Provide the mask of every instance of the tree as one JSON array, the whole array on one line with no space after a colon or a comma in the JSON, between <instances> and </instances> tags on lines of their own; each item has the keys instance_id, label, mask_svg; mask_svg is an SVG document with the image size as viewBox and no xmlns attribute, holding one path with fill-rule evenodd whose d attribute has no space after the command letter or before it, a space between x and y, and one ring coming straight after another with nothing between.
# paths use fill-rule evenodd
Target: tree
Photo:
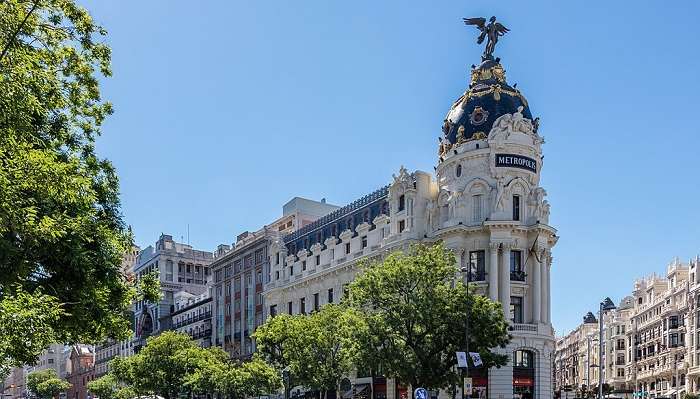
<instances>
[{"instance_id":1,"label":"tree","mask_svg":"<svg viewBox=\"0 0 700 399\"><path fill-rule=\"evenodd\" d=\"M168 399L177 397L182 390L187 373L191 370L194 362L182 355L183 352L192 353L198 349L197 345L188 335L171 331L167 331L157 336L148 338L146 346L136 355L127 359L128 370L126 383L138 392L156 394ZM123 366L117 365L120 372Z\"/></svg>"},{"instance_id":2,"label":"tree","mask_svg":"<svg viewBox=\"0 0 700 399\"><path fill-rule=\"evenodd\" d=\"M51 399L57 397L62 392L64 392L70 388L71 384L59 378L58 377L54 369L47 369L30 373L27 377L27 386L31 392L33 392L39 399Z\"/></svg>"},{"instance_id":3,"label":"tree","mask_svg":"<svg viewBox=\"0 0 700 399\"><path fill-rule=\"evenodd\" d=\"M0 334L0 363L14 366L35 361L42 348L53 342L96 342L106 337L125 338L129 330L128 309L138 292L120 268L123 254L130 247L131 239L120 214L118 179L111 163L95 154L94 144L104 120L112 111L112 105L101 98L98 77L110 75L110 48L99 40L106 32L94 23L86 10L77 6L74 0L0 0L0 308L13 308L27 301L20 313L34 327L20 336ZM38 317L29 302L49 309L47 317ZM13 318L2 312L0 325L11 323ZM152 288L143 293L154 294Z\"/></svg>"},{"instance_id":4,"label":"tree","mask_svg":"<svg viewBox=\"0 0 700 399\"><path fill-rule=\"evenodd\" d=\"M465 349L465 318L469 308L469 350L480 353L485 367L499 367L507 363L507 356L492 352L493 348L506 346L510 339L501 305L482 296L469 294L463 284L455 281L458 272L454 255L441 244L430 246L416 245L407 252L394 252L381 261L364 264L363 272L349 287L350 304L363 315L367 328L359 330L358 339L360 343L360 363L374 370L382 370L386 375L393 376L401 382L430 389L446 388L458 378L453 370L456 363L456 352Z\"/></svg>"},{"instance_id":5,"label":"tree","mask_svg":"<svg viewBox=\"0 0 700 399\"><path fill-rule=\"evenodd\" d=\"M117 380L113 374L107 374L88 383L87 387L90 392L100 399L116 399L118 398L123 387L120 386Z\"/></svg>"},{"instance_id":6,"label":"tree","mask_svg":"<svg viewBox=\"0 0 700 399\"><path fill-rule=\"evenodd\" d=\"M278 389L282 383L275 369L259 359L239 365L230 361L228 354L219 348L201 348L187 335L174 332L166 332L158 336L149 338L145 347L136 355L126 358L115 358L111 363L111 370L108 377L113 379L101 382L98 386L116 399L125 399L131 397L157 394L167 399L177 397L181 394L204 394L218 393L237 398L267 394ZM122 387L115 391L113 383Z\"/></svg>"},{"instance_id":7,"label":"tree","mask_svg":"<svg viewBox=\"0 0 700 399\"><path fill-rule=\"evenodd\" d=\"M328 304L310 315L285 316L281 315L270 319L256 330L255 337L260 353L280 369L288 368L296 384L320 391L325 399L328 390L337 390L343 376L353 370L358 350L357 343L354 339L357 331L363 327L361 319L354 310L338 304Z\"/></svg>"}]
</instances>

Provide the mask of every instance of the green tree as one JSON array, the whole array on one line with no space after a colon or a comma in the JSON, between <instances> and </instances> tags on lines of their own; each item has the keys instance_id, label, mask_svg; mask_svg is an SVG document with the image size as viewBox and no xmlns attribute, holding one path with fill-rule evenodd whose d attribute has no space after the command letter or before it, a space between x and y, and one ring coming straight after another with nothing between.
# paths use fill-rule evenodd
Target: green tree
<instances>
[{"instance_id":1,"label":"green tree","mask_svg":"<svg viewBox=\"0 0 700 399\"><path fill-rule=\"evenodd\" d=\"M278 390L282 385L282 381L278 371L274 368L259 358L239 365L227 364L221 368L216 376L216 388L215 392L234 398L256 397L272 393Z\"/></svg>"},{"instance_id":2,"label":"green tree","mask_svg":"<svg viewBox=\"0 0 700 399\"><path fill-rule=\"evenodd\" d=\"M87 384L88 391L96 396L101 399L114 399L118 398L119 392L122 388L118 383L113 374L107 374L92 381Z\"/></svg>"},{"instance_id":3,"label":"green tree","mask_svg":"<svg viewBox=\"0 0 700 399\"><path fill-rule=\"evenodd\" d=\"M328 304L313 314L292 316L282 315L271 318L262 326L257 329L255 335L259 353L280 369L288 369L296 385L301 385L321 392L324 398L329 390L337 390L343 376L353 370L359 347L355 338L357 331L363 328L362 320L355 311L342 305Z\"/></svg>"},{"instance_id":4,"label":"green tree","mask_svg":"<svg viewBox=\"0 0 700 399\"><path fill-rule=\"evenodd\" d=\"M381 369L387 375L395 377L401 382L430 389L446 388L458 378L454 371L457 351L464 351L466 344L464 321L469 308L469 351L480 353L485 367L499 367L507 363L507 356L492 352L492 348L505 347L510 338L501 305L482 296L468 294L465 285L455 281L458 274L454 254L440 243L432 246L416 245L407 252L396 252L389 255L383 260L366 264L362 273L349 287L350 303L363 315L367 328L359 330L358 339L360 343L360 364L375 370Z\"/></svg>"},{"instance_id":5,"label":"green tree","mask_svg":"<svg viewBox=\"0 0 700 399\"><path fill-rule=\"evenodd\" d=\"M30 373L27 377L27 386L31 392L33 392L39 399L51 399L57 397L62 392L64 392L70 388L71 384L59 378L58 377L54 369L47 369Z\"/></svg>"},{"instance_id":6,"label":"green tree","mask_svg":"<svg viewBox=\"0 0 700 399\"><path fill-rule=\"evenodd\" d=\"M125 399L129 397L157 394L167 399L177 397L181 394L203 394L217 393L237 398L267 394L276 391L282 383L276 369L259 359L241 364L233 363L226 352L218 348L201 348L187 335L174 332L166 332L158 336L149 338L145 347L136 355L126 358L116 358L110 363L111 369L108 381L100 382L99 389L104 389L109 394L113 394L115 399ZM113 389L116 384L118 389Z\"/></svg>"},{"instance_id":7,"label":"green tree","mask_svg":"<svg viewBox=\"0 0 700 399\"><path fill-rule=\"evenodd\" d=\"M137 292L120 268L122 256L130 245L131 237L124 225L120 211L118 180L112 164L95 153L95 140L105 117L112 113L112 106L101 98L98 77L110 75L110 48L100 41L106 32L95 24L86 10L76 5L74 0L0 0L0 308L12 308L26 300L28 305L20 313L36 328L24 330L22 345L17 346L17 335L0 334L0 364L15 365L34 362L42 348L53 342L96 342L107 336L123 339L129 332L128 309ZM33 314L29 302L52 308L44 319ZM0 326L11 322L6 314L0 314ZM144 293L153 294L153 289L145 289Z\"/></svg>"}]
</instances>

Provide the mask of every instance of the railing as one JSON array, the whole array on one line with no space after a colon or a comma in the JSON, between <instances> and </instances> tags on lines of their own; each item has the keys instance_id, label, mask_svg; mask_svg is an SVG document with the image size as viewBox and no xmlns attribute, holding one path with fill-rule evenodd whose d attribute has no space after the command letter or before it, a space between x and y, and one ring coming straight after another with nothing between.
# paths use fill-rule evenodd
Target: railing
<instances>
[{"instance_id":1,"label":"railing","mask_svg":"<svg viewBox=\"0 0 700 399\"><path fill-rule=\"evenodd\" d=\"M528 324L516 323L511 325L511 330L514 331L531 332L535 332L535 334L538 330L537 325L533 324Z\"/></svg>"},{"instance_id":2,"label":"railing","mask_svg":"<svg viewBox=\"0 0 700 399\"><path fill-rule=\"evenodd\" d=\"M510 280L513 281L525 281L526 276L527 276L525 272L523 271L511 271L510 274Z\"/></svg>"},{"instance_id":3,"label":"railing","mask_svg":"<svg viewBox=\"0 0 700 399\"><path fill-rule=\"evenodd\" d=\"M195 316L191 318L188 318L179 322L173 324L173 328L175 329L198 321L208 319L212 317L212 313L213 312L210 311L203 313Z\"/></svg>"},{"instance_id":4,"label":"railing","mask_svg":"<svg viewBox=\"0 0 700 399\"><path fill-rule=\"evenodd\" d=\"M212 331L211 329L203 331L196 333L190 336L194 339L197 339L211 337Z\"/></svg>"},{"instance_id":5,"label":"railing","mask_svg":"<svg viewBox=\"0 0 700 399\"><path fill-rule=\"evenodd\" d=\"M485 275L486 275L485 271L481 270L482 271L471 272L469 275L469 282L476 282L485 281Z\"/></svg>"},{"instance_id":6,"label":"railing","mask_svg":"<svg viewBox=\"0 0 700 399\"><path fill-rule=\"evenodd\" d=\"M318 219L310 224L303 227L294 232L287 235L282 240L287 243L291 242L318 228L323 226L347 214L364 206L372 203L380 199L387 197L388 194L389 184L357 200Z\"/></svg>"}]
</instances>

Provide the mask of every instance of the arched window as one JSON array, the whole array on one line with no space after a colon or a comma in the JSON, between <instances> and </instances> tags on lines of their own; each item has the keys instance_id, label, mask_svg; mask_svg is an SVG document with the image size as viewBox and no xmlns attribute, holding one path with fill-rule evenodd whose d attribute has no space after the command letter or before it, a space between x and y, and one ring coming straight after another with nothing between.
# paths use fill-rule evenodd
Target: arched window
<instances>
[{"instance_id":1,"label":"arched window","mask_svg":"<svg viewBox=\"0 0 700 399\"><path fill-rule=\"evenodd\" d=\"M535 359L534 352L527 350L516 350L513 354L513 393L514 397L518 397L524 399L533 399L535 396Z\"/></svg>"}]
</instances>

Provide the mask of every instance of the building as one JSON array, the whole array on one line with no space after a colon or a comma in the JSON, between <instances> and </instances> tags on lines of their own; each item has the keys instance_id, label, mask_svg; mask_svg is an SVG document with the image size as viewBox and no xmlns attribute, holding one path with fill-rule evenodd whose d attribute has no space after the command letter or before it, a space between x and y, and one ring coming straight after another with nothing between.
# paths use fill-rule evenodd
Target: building
<instances>
[{"instance_id":1,"label":"building","mask_svg":"<svg viewBox=\"0 0 700 399\"><path fill-rule=\"evenodd\" d=\"M67 399L88 399L87 383L95 379L94 367L95 359L95 352L92 346L81 344L76 344L71 346L69 366L66 379L71 385L67 393Z\"/></svg>"},{"instance_id":2,"label":"building","mask_svg":"<svg viewBox=\"0 0 700 399\"><path fill-rule=\"evenodd\" d=\"M555 377L554 384L555 392L560 392L562 397L582 397L591 385L597 385L598 377L598 369L592 366L598 363L598 321L591 311L583 317L583 323L567 335L557 339L554 361L555 365L554 371ZM570 395L564 392L571 392Z\"/></svg>"},{"instance_id":3,"label":"building","mask_svg":"<svg viewBox=\"0 0 700 399\"><path fill-rule=\"evenodd\" d=\"M172 330L188 335L202 347L208 347L212 346L212 298L210 292L211 289L199 295L195 295L185 291L180 291L174 294L175 304L175 308L171 315Z\"/></svg>"},{"instance_id":4,"label":"building","mask_svg":"<svg viewBox=\"0 0 700 399\"><path fill-rule=\"evenodd\" d=\"M9 373L2 382L2 388L0 392L6 399L12 399L25 398L27 389L26 386L26 377L25 368L21 367L16 367L11 369Z\"/></svg>"},{"instance_id":5,"label":"building","mask_svg":"<svg viewBox=\"0 0 700 399\"><path fill-rule=\"evenodd\" d=\"M528 103L523 94L508 83L500 60L486 53L480 65L473 67L468 88L451 106L444 121L435 175L420 171L408 172L404 167L384 186L294 232L274 241L270 247L271 279L265 285L266 314L307 312L342 298L346 284L352 281L358 271L357 263L369 258L380 258L390 251L404 250L412 243L433 243L440 240L455 253L461 266L470 266L470 288L502 304L504 313L511 323L512 340L508 347L495 349L510 356L507 366L490 369L471 369L475 397L552 398L552 365L555 344L550 315L550 272L552 261L550 249L557 243L556 230L549 225L549 207L545 191L539 184L543 157L542 150L543 138L538 134L539 119L532 117ZM369 385L376 398L396 399L408 394L407 387L397 386L393 380L354 376L355 390L365 390Z\"/></svg>"},{"instance_id":6,"label":"building","mask_svg":"<svg viewBox=\"0 0 700 399\"><path fill-rule=\"evenodd\" d=\"M658 398L680 399L685 392L700 393L700 315L697 308L700 303L700 277L698 273L700 257L685 263L676 259L667 266L665 275L661 276L654 274L635 281L631 295L622 299L616 308L603 314L603 378L607 388L617 397ZM587 382L580 378L586 367L584 362L571 360L574 346L583 347L586 338L579 332L585 324L558 340L555 358L555 376L557 393L564 396L567 389L584 386ZM586 336L591 336L592 348L590 389L596 390L598 386L598 323L593 329L586 327ZM583 352L579 348L578 357Z\"/></svg>"},{"instance_id":7,"label":"building","mask_svg":"<svg viewBox=\"0 0 700 399\"><path fill-rule=\"evenodd\" d=\"M170 315L175 306L174 296L176 292L185 291L195 295L202 294L208 290L207 282L211 274L210 265L213 259L213 253L194 249L188 244L175 242L170 235L162 234L154 246L149 246L139 253L134 268L134 273L138 279L149 272L158 271L162 293L162 300L158 303L149 303L145 301L137 301L134 306L135 326L135 337L132 350L136 351L145 344L145 339L149 336L171 329L171 319Z\"/></svg>"},{"instance_id":8,"label":"building","mask_svg":"<svg viewBox=\"0 0 700 399\"><path fill-rule=\"evenodd\" d=\"M95 377L98 378L109 372L109 362L114 358L118 356L128 356L133 353L133 339L129 339L121 341L113 339L107 339L102 343L95 346ZM123 255L121 270L127 275L133 275L134 267L141 249L137 245L132 245L130 249ZM128 231L131 231L130 226Z\"/></svg>"},{"instance_id":9,"label":"building","mask_svg":"<svg viewBox=\"0 0 700 399\"><path fill-rule=\"evenodd\" d=\"M325 199L318 201L295 197L284 205L282 217L255 232L245 232L239 235L233 246L219 245L214 262L211 265L214 277L214 345L221 347L234 358L245 359L251 356L255 348L251 337L256 327L263 323L263 283L270 280L270 268L269 247L273 241L286 234L308 225L322 216L339 207L326 203Z\"/></svg>"}]
</instances>

